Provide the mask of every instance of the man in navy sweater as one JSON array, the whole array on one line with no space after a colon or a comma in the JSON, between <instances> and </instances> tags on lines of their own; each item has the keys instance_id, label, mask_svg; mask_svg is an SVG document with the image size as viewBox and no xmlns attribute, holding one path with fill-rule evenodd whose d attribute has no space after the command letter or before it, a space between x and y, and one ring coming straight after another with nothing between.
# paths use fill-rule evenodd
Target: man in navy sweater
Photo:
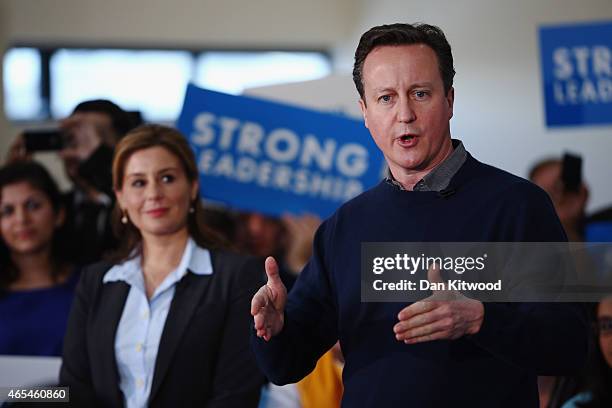
<instances>
[{"instance_id":1,"label":"man in navy sweater","mask_svg":"<svg viewBox=\"0 0 612 408\"><path fill-rule=\"evenodd\" d=\"M273 257L266 260L268 280L251 301L256 333L252 344L261 368L271 381L280 385L298 381L313 369L318 358L339 339L345 359L343 406L350 407L465 407L538 407L536 376L570 374L581 368L587 352L587 328L580 310L572 304L485 303L464 297L459 301L420 301L410 304L361 302L360 258L361 242L558 242L567 240L547 194L527 181L477 161L465 149L460 141L451 139L449 122L453 114L453 60L450 46L440 28L424 24L397 24L374 27L363 35L355 54L354 78L366 127L385 156L389 169L387 180L348 202L322 224L315 237L313 255L289 295L278 277L278 268Z\"/></svg>"}]
</instances>

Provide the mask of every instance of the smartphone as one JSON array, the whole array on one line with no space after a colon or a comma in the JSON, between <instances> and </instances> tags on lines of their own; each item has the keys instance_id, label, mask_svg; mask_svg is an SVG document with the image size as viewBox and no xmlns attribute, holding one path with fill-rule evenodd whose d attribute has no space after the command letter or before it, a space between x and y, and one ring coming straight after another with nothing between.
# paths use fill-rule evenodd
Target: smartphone
<instances>
[{"instance_id":1,"label":"smartphone","mask_svg":"<svg viewBox=\"0 0 612 408\"><path fill-rule=\"evenodd\" d=\"M42 130L27 130L24 132L25 146L27 152L46 151L55 151L60 150L64 147L65 143L64 133L58 129L46 129Z\"/></svg>"},{"instance_id":2,"label":"smartphone","mask_svg":"<svg viewBox=\"0 0 612 408\"><path fill-rule=\"evenodd\" d=\"M564 187L565 191L578 192L582 183L582 159L580 156L568 153L565 153L563 157L562 164L562 168L561 177Z\"/></svg>"}]
</instances>

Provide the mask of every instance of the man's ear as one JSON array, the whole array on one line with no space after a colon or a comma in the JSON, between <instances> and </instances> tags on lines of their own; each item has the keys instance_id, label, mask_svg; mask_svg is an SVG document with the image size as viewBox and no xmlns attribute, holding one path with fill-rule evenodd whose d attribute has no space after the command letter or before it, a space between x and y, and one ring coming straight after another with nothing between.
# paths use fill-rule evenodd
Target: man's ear
<instances>
[{"instance_id":1,"label":"man's ear","mask_svg":"<svg viewBox=\"0 0 612 408\"><path fill-rule=\"evenodd\" d=\"M454 87L451 87L448 92L446 98L449 109L449 113L450 113L449 117L449 121L453 116L454 98Z\"/></svg>"},{"instance_id":2,"label":"man's ear","mask_svg":"<svg viewBox=\"0 0 612 408\"><path fill-rule=\"evenodd\" d=\"M360 98L358 102L364 121L364 123L365 127L369 129L367 121L367 107L365 101L362 99L364 98Z\"/></svg>"}]
</instances>

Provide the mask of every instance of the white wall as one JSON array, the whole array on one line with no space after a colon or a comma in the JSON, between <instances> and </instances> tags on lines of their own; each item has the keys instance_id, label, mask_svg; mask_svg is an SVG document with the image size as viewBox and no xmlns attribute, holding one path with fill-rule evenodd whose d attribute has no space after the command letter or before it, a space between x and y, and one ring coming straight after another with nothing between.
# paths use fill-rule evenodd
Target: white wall
<instances>
[{"instance_id":1,"label":"white wall","mask_svg":"<svg viewBox=\"0 0 612 408\"><path fill-rule=\"evenodd\" d=\"M0 0L0 52L15 43L31 43L39 45L103 45L190 47L196 48L215 47L294 48L333 49L339 39L345 38L356 15L351 0L260 0L254 1L236 0L56 0ZM0 163L4 157L8 146L20 129L5 122L4 116L0 113ZM54 171L64 189L69 186L52 154L40 158ZM0 92L0 108L3 93Z\"/></svg>"},{"instance_id":2,"label":"white wall","mask_svg":"<svg viewBox=\"0 0 612 408\"><path fill-rule=\"evenodd\" d=\"M537 30L538 26L545 23L612 20L612 0L461 0L431 0L425 1L403 0L381 0L373 2L363 0L360 15L353 31L344 45L337 48L339 65L347 69L352 63L352 54L361 33L375 25L397 22L425 22L441 26L453 48L457 73L455 79L455 115L452 121L453 137L463 139L467 147L477 158L522 176L526 175L529 167L541 157L559 154L566 149L582 154L585 160L584 176L591 188L590 209L612 204L612 186L610 182L612 175L612 126L604 126L547 130L545 124Z\"/></svg>"},{"instance_id":3,"label":"white wall","mask_svg":"<svg viewBox=\"0 0 612 408\"><path fill-rule=\"evenodd\" d=\"M279 0L259 0L255 1L235 0L104 0L3 0L6 4L6 17L10 39L52 42L122 43L184 45L289 46L328 47L345 35L353 18L351 0L311 0L307 1Z\"/></svg>"}]
</instances>

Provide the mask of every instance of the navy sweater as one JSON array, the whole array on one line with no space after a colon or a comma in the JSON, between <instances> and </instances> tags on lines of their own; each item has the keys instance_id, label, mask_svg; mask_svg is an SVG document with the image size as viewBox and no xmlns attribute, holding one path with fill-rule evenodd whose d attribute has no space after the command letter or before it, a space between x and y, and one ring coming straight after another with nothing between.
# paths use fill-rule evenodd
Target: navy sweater
<instances>
[{"instance_id":1,"label":"navy sweater","mask_svg":"<svg viewBox=\"0 0 612 408\"><path fill-rule=\"evenodd\" d=\"M392 329L405 303L361 303L360 298L360 242L509 242L557 242L567 240L547 194L527 181L468 157L447 188L452 194L444 196L436 192L401 191L385 181L343 205L333 216L324 222L316 234L313 255L288 297L283 330L268 342L253 336L253 347L260 366L272 382L282 384L298 381L313 369L318 358L339 339L346 362L343 375L344 387L343 407L538 407L536 375L560 375L573 373L582 367L587 351L587 326L580 309L572 304L519 304L485 303L484 321L479 333L456 340L446 340L407 345L396 340Z\"/></svg>"}]
</instances>

